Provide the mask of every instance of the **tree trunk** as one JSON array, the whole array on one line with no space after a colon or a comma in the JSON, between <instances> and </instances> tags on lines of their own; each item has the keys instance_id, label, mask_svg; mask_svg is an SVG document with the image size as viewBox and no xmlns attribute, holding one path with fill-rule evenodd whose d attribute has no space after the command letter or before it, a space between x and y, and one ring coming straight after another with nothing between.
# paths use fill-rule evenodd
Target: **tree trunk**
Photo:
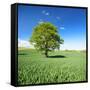
<instances>
[{"instance_id":1,"label":"tree trunk","mask_svg":"<svg viewBox=\"0 0 90 90\"><path fill-rule=\"evenodd\" d=\"M45 56L48 57L48 52L49 51L45 50Z\"/></svg>"},{"instance_id":2,"label":"tree trunk","mask_svg":"<svg viewBox=\"0 0 90 90\"><path fill-rule=\"evenodd\" d=\"M45 56L48 57L48 52L47 45L48 47L48 42L46 40L45 49Z\"/></svg>"}]
</instances>

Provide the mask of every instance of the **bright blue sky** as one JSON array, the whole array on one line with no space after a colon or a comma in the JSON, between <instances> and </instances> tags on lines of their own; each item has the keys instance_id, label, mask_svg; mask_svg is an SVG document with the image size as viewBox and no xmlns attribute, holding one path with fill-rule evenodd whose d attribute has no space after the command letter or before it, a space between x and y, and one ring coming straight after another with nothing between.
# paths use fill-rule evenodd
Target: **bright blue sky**
<instances>
[{"instance_id":1,"label":"bright blue sky","mask_svg":"<svg viewBox=\"0 0 90 90\"><path fill-rule=\"evenodd\" d=\"M51 7L47 7L35 6L31 6L19 5L18 10L18 39L26 41L28 41L31 36L33 29L37 24L42 22L45 21L53 23L54 25L58 27L58 31L60 35L64 40L64 45L61 46L61 49L86 49L86 10L84 9L71 8L67 8L59 7L61 8Z\"/></svg>"}]
</instances>

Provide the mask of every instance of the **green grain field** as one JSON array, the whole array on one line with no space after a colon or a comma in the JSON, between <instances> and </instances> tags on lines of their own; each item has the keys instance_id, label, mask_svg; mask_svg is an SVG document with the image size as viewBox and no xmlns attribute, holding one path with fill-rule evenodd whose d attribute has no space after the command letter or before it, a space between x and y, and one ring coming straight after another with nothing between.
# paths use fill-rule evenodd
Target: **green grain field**
<instances>
[{"instance_id":1,"label":"green grain field","mask_svg":"<svg viewBox=\"0 0 90 90\"><path fill-rule=\"evenodd\" d=\"M31 49L22 49L18 50L18 84L20 85L35 84L39 84L56 83L69 82L86 81L86 56L85 52L79 51L57 51L51 52L49 53L49 57L47 58L42 54L38 51Z\"/></svg>"}]
</instances>

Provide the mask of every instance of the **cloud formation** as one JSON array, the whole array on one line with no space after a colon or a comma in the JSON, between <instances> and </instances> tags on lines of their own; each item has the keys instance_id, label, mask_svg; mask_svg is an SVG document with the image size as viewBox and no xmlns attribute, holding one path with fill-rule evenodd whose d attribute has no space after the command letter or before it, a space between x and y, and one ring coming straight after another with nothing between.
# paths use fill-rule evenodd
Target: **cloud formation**
<instances>
[{"instance_id":1,"label":"cloud formation","mask_svg":"<svg viewBox=\"0 0 90 90\"><path fill-rule=\"evenodd\" d=\"M48 16L49 14L50 16L50 13L44 10L42 12L43 14Z\"/></svg>"},{"instance_id":2,"label":"cloud formation","mask_svg":"<svg viewBox=\"0 0 90 90\"><path fill-rule=\"evenodd\" d=\"M63 29L66 29L62 26L62 27L59 28L65 30Z\"/></svg>"},{"instance_id":3,"label":"cloud formation","mask_svg":"<svg viewBox=\"0 0 90 90\"><path fill-rule=\"evenodd\" d=\"M41 18L38 23L40 24L44 22Z\"/></svg>"},{"instance_id":4,"label":"cloud formation","mask_svg":"<svg viewBox=\"0 0 90 90\"><path fill-rule=\"evenodd\" d=\"M77 40L77 46L76 43L74 40L72 42L67 40L64 40L64 44L60 45L61 46L60 49L63 50L85 50L86 48L86 44L83 42L82 44L82 40L80 44L79 43Z\"/></svg>"},{"instance_id":5,"label":"cloud formation","mask_svg":"<svg viewBox=\"0 0 90 90\"><path fill-rule=\"evenodd\" d=\"M22 47L29 48L33 48L34 50L34 46L32 44L31 45L29 41L18 39L18 47Z\"/></svg>"}]
</instances>

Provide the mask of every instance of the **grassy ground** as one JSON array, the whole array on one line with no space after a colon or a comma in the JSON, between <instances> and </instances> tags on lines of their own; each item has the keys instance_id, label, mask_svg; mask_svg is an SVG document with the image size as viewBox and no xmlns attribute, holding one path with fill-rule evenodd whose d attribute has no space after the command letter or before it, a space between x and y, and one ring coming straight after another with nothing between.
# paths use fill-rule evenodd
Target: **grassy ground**
<instances>
[{"instance_id":1,"label":"grassy ground","mask_svg":"<svg viewBox=\"0 0 90 90\"><path fill-rule=\"evenodd\" d=\"M54 83L68 82L85 81L86 79L86 59L85 52L75 51L56 51L49 53L49 57L47 58L39 52L38 52L34 50L26 49L27 50L23 49L21 49L19 50L18 59L18 83L19 85L28 84L37 84Z\"/></svg>"}]
</instances>

